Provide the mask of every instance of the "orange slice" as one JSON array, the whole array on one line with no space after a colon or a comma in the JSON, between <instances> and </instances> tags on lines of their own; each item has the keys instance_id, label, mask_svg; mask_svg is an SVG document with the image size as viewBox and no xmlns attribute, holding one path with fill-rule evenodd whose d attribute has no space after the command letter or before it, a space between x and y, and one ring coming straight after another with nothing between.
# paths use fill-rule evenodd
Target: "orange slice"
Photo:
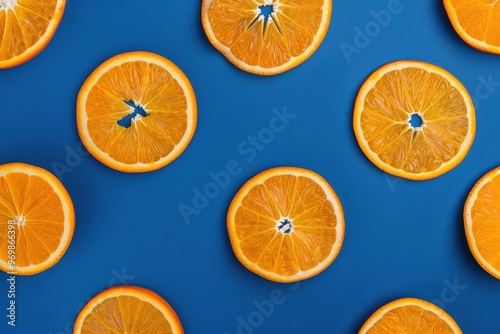
<instances>
[{"instance_id":1,"label":"orange slice","mask_svg":"<svg viewBox=\"0 0 500 334\"><path fill-rule=\"evenodd\" d=\"M80 137L87 150L98 160L110 167L123 172L144 172L158 169L168 164L178 157L186 148L194 135L197 119L197 108L195 94L189 81L180 69L170 61L156 54L145 52L131 52L115 56L100 65L87 79L79 92L77 104L77 124Z\"/></svg>"},{"instance_id":2,"label":"orange slice","mask_svg":"<svg viewBox=\"0 0 500 334\"><path fill-rule=\"evenodd\" d=\"M52 38L62 18L66 2L66 0L0 0L0 69L10 68L24 63L31 59L41 52L48 44Z\"/></svg>"},{"instance_id":3,"label":"orange slice","mask_svg":"<svg viewBox=\"0 0 500 334\"><path fill-rule=\"evenodd\" d=\"M246 182L233 199L227 215L228 231L232 247L236 256L243 265L251 271L267 279L278 282L293 282L306 279L318 274L329 266L340 252L344 236L344 218L341 204L337 196L325 179L313 172L305 169L290 167L278 167L263 172Z\"/></svg>"},{"instance_id":4,"label":"orange slice","mask_svg":"<svg viewBox=\"0 0 500 334\"><path fill-rule=\"evenodd\" d=\"M180 334L184 333L182 326L178 317L174 310L164 299L154 292L144 288L132 286L119 286L110 288L100 293L94 297L83 307L78 316L75 323L73 333L78 334L111 333L129 333Z\"/></svg>"},{"instance_id":5,"label":"orange slice","mask_svg":"<svg viewBox=\"0 0 500 334\"><path fill-rule=\"evenodd\" d=\"M424 180L437 177L451 170L463 160L473 143L476 123L473 102L464 86L448 72L434 65L418 61L396 61L381 67L368 77L359 91L354 108L353 125L357 140L364 154L377 166L384 171L393 175L413 180Z\"/></svg>"},{"instance_id":6,"label":"orange slice","mask_svg":"<svg viewBox=\"0 0 500 334\"><path fill-rule=\"evenodd\" d=\"M452 317L440 308L426 301L414 298L403 298L389 303L379 309L368 318L358 333L361 334L386 334L390 333L407 334L420 333L461 334L462 331Z\"/></svg>"},{"instance_id":7,"label":"orange slice","mask_svg":"<svg viewBox=\"0 0 500 334\"><path fill-rule=\"evenodd\" d=\"M332 7L332 0L203 0L202 7L202 21L205 32L213 46L217 49L232 63L244 71L262 75L272 75L284 72L299 65L311 56L322 42L327 32L330 22Z\"/></svg>"},{"instance_id":8,"label":"orange slice","mask_svg":"<svg viewBox=\"0 0 500 334\"><path fill-rule=\"evenodd\" d=\"M43 271L55 265L65 253L71 241L75 226L75 217L73 203L67 191L58 179L47 171L41 168L21 163L13 163L0 166L0 270L19 275L32 275Z\"/></svg>"},{"instance_id":9,"label":"orange slice","mask_svg":"<svg viewBox=\"0 0 500 334\"><path fill-rule=\"evenodd\" d=\"M500 54L500 2L493 0L444 0L445 8L452 25L460 37L469 45L478 50L495 54Z\"/></svg>"},{"instance_id":10,"label":"orange slice","mask_svg":"<svg viewBox=\"0 0 500 334\"><path fill-rule=\"evenodd\" d=\"M467 198L464 210L464 217L465 231L469 247L473 255L482 268L495 277L500 279L500 166L484 175L475 185Z\"/></svg>"}]
</instances>

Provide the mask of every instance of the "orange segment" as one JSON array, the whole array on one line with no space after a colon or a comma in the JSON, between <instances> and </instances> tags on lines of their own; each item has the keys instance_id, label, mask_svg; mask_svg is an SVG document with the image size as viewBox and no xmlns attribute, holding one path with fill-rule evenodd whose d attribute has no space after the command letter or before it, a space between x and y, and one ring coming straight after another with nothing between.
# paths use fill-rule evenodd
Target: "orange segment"
<instances>
[{"instance_id":1,"label":"orange segment","mask_svg":"<svg viewBox=\"0 0 500 334\"><path fill-rule=\"evenodd\" d=\"M359 331L358 334L382 334L395 333L402 334L425 333L454 334L461 334L462 331L452 317L443 310L431 303L415 298L403 298L389 303L383 306L370 316Z\"/></svg>"},{"instance_id":2,"label":"orange segment","mask_svg":"<svg viewBox=\"0 0 500 334\"><path fill-rule=\"evenodd\" d=\"M91 74L82 87L78 96L77 109L78 130L83 143L95 158L112 168L126 172L143 172L158 169L170 163L184 151L194 134L197 118L197 109L195 96L190 82L178 67L168 60L158 55L145 52L131 52L116 56L106 61ZM131 118L128 125L124 125L120 122L127 117ZM137 108L141 108L145 114L134 114Z\"/></svg>"},{"instance_id":3,"label":"orange segment","mask_svg":"<svg viewBox=\"0 0 500 334\"><path fill-rule=\"evenodd\" d=\"M0 0L0 69L13 67L21 64L33 58L45 48L52 38L62 18L65 6L66 0Z\"/></svg>"},{"instance_id":4,"label":"orange segment","mask_svg":"<svg viewBox=\"0 0 500 334\"><path fill-rule=\"evenodd\" d=\"M319 273L328 267L340 252L344 235L344 218L341 203L330 185L319 175L309 170L291 167L279 167L262 172L247 182L238 192L231 203L227 217L228 231L232 247L239 261L250 270L263 277L278 282L292 282L306 279Z\"/></svg>"},{"instance_id":5,"label":"orange segment","mask_svg":"<svg viewBox=\"0 0 500 334\"><path fill-rule=\"evenodd\" d=\"M366 79L358 94L354 108L353 125L357 140L363 152L374 164L386 172L401 177L414 180L424 180L440 176L453 168L463 160L473 142L475 133L475 113L472 101L464 86L448 72L434 65L417 61L398 61L386 65L378 69Z\"/></svg>"},{"instance_id":6,"label":"orange segment","mask_svg":"<svg viewBox=\"0 0 500 334\"><path fill-rule=\"evenodd\" d=\"M69 195L64 187L57 178L47 171L41 168L21 163L13 163L0 166L0 269L6 272L13 272L19 275L32 275L43 271L55 265L67 250L73 236L75 219L73 204ZM15 245L14 252L9 254L8 249ZM8 261L13 259L13 263Z\"/></svg>"},{"instance_id":7,"label":"orange segment","mask_svg":"<svg viewBox=\"0 0 500 334\"><path fill-rule=\"evenodd\" d=\"M471 191L467 199L464 210L464 217L465 231L470 250L481 267L493 276L500 279L500 179L500 166L484 175L475 185Z\"/></svg>"},{"instance_id":8,"label":"orange segment","mask_svg":"<svg viewBox=\"0 0 500 334\"><path fill-rule=\"evenodd\" d=\"M328 29L331 17L332 5L332 0L204 0L202 6L202 23L207 36L216 49L226 56L228 60L241 69L253 73L263 75L272 75L281 73L299 65L311 56L320 45Z\"/></svg>"},{"instance_id":9,"label":"orange segment","mask_svg":"<svg viewBox=\"0 0 500 334\"><path fill-rule=\"evenodd\" d=\"M181 323L177 315L170 305L160 296L154 292L144 288L132 286L120 286L110 288L100 293L90 300L79 313L75 323L73 333L78 334L111 333L144 333L167 334L180 334L184 333Z\"/></svg>"},{"instance_id":10,"label":"orange segment","mask_svg":"<svg viewBox=\"0 0 500 334\"><path fill-rule=\"evenodd\" d=\"M493 0L444 0L445 8L452 25L461 38L472 47L478 50L495 54L500 54L500 2Z\"/></svg>"}]
</instances>

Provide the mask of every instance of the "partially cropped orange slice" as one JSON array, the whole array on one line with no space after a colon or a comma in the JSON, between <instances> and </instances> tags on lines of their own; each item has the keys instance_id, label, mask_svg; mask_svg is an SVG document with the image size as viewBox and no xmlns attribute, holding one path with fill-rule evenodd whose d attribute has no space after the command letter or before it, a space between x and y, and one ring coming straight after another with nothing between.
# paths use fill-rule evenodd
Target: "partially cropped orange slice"
<instances>
[{"instance_id":1,"label":"partially cropped orange slice","mask_svg":"<svg viewBox=\"0 0 500 334\"><path fill-rule=\"evenodd\" d=\"M118 55L104 62L87 79L79 92L77 104L77 124L80 137L87 150L97 159L109 167L125 172L144 172L158 169L168 164L178 157L186 149L194 134L197 121L197 108L195 94L189 81L182 71L170 61L156 54L145 52L131 52Z\"/></svg>"},{"instance_id":2,"label":"partially cropped orange slice","mask_svg":"<svg viewBox=\"0 0 500 334\"><path fill-rule=\"evenodd\" d=\"M460 37L469 45L478 50L495 54L500 54L500 2L495 0L444 0L445 8L452 25Z\"/></svg>"},{"instance_id":3,"label":"partially cropped orange slice","mask_svg":"<svg viewBox=\"0 0 500 334\"><path fill-rule=\"evenodd\" d=\"M464 217L465 231L470 250L481 267L493 276L500 279L500 166L484 175L475 185L471 191L467 199L464 210Z\"/></svg>"},{"instance_id":4,"label":"partially cropped orange slice","mask_svg":"<svg viewBox=\"0 0 500 334\"><path fill-rule=\"evenodd\" d=\"M149 334L180 334L184 333L181 323L177 315L171 306L160 296L154 292L144 288L132 286L121 286L110 288L98 294L87 303L80 312L76 320L73 332L74 334L119 333L136 334L140 333Z\"/></svg>"},{"instance_id":5,"label":"partially cropped orange slice","mask_svg":"<svg viewBox=\"0 0 500 334\"><path fill-rule=\"evenodd\" d=\"M234 198L230 206L227 217L228 231L232 247L239 261L251 271L267 279L279 282L292 282L306 279L319 273L328 267L337 256L342 246L344 235L344 217L341 203L330 185L319 175L309 170L291 167L279 167L262 172L245 183Z\"/></svg>"},{"instance_id":6,"label":"partially cropped orange slice","mask_svg":"<svg viewBox=\"0 0 500 334\"><path fill-rule=\"evenodd\" d=\"M49 172L39 167L21 163L13 163L0 166L0 270L19 275L32 275L44 271L57 263L66 251L71 241L75 226L75 217L73 203L66 189L56 177Z\"/></svg>"},{"instance_id":7,"label":"partially cropped orange slice","mask_svg":"<svg viewBox=\"0 0 500 334\"><path fill-rule=\"evenodd\" d=\"M66 2L66 0L0 0L0 69L8 68L22 64L33 58L43 50L48 44L52 38L62 18Z\"/></svg>"},{"instance_id":8,"label":"partially cropped orange slice","mask_svg":"<svg viewBox=\"0 0 500 334\"><path fill-rule=\"evenodd\" d=\"M412 298L404 298L389 303L383 306L370 316L357 334L415 334L419 333L440 334L461 334L462 332L458 325L450 315L440 308L430 303L420 299Z\"/></svg>"},{"instance_id":9,"label":"partially cropped orange slice","mask_svg":"<svg viewBox=\"0 0 500 334\"><path fill-rule=\"evenodd\" d=\"M205 32L212 44L232 63L241 69L253 73L263 75L272 75L284 72L299 65L311 56L319 46L326 35L330 22L332 7L332 0L203 0L202 9L202 21Z\"/></svg>"},{"instance_id":10,"label":"partially cropped orange slice","mask_svg":"<svg viewBox=\"0 0 500 334\"><path fill-rule=\"evenodd\" d=\"M357 140L363 152L378 167L388 173L412 180L424 180L437 177L449 171L459 164L465 157L474 140L476 122L473 102L466 89L453 75L438 66L418 61L396 61L381 67L368 77L359 91L354 108L353 125Z\"/></svg>"}]
</instances>

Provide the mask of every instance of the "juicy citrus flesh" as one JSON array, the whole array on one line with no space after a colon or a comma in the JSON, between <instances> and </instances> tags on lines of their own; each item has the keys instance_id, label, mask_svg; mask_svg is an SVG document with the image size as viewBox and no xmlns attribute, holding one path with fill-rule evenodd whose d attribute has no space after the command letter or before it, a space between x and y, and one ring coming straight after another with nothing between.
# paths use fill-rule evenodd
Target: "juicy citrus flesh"
<instances>
[{"instance_id":1,"label":"juicy citrus flesh","mask_svg":"<svg viewBox=\"0 0 500 334\"><path fill-rule=\"evenodd\" d=\"M51 174L45 170L34 166L18 163L0 165L0 270L21 275L30 275L38 273L52 267L62 257L69 245L74 231L74 208L70 197L63 185ZM9 262L8 246L10 234L14 236L15 246L13 268ZM8 233L9 227L9 220L15 228L15 234Z\"/></svg>"},{"instance_id":2,"label":"juicy citrus flesh","mask_svg":"<svg viewBox=\"0 0 500 334\"><path fill-rule=\"evenodd\" d=\"M177 315L170 305L160 296L154 292L144 288L132 286L122 286L110 288L100 293L88 302L80 312L76 320L73 333L78 334L109 333L131 333L178 334L183 334L183 328Z\"/></svg>"},{"instance_id":3,"label":"juicy citrus flesh","mask_svg":"<svg viewBox=\"0 0 500 334\"><path fill-rule=\"evenodd\" d=\"M322 42L329 26L332 8L332 0L204 0L202 7L202 20L204 29L211 43L234 64L245 71L262 75L271 75L281 73L299 65L312 55ZM272 6L272 11L270 15L262 12L260 6Z\"/></svg>"},{"instance_id":4,"label":"juicy citrus flesh","mask_svg":"<svg viewBox=\"0 0 500 334\"><path fill-rule=\"evenodd\" d=\"M240 262L250 270L263 277L277 282L293 282L314 276L328 267L338 254L342 245L344 234L344 218L341 203L333 190L322 177L308 170L289 167L278 167L261 173L250 180L243 186L232 201L228 214L228 230L233 249Z\"/></svg>"},{"instance_id":5,"label":"juicy citrus flesh","mask_svg":"<svg viewBox=\"0 0 500 334\"><path fill-rule=\"evenodd\" d=\"M367 157L377 166L386 172L404 178L416 180L423 180L440 176L453 168L463 160L473 142L475 131L475 115L473 103L464 86L449 73L437 66L417 61L400 61L387 64L376 71L367 79L361 88L356 101L353 122L356 137L361 148ZM409 122L414 117L419 117L422 123L417 128Z\"/></svg>"},{"instance_id":6,"label":"juicy citrus flesh","mask_svg":"<svg viewBox=\"0 0 500 334\"><path fill-rule=\"evenodd\" d=\"M471 191L467 199L464 211L464 216L465 230L470 250L480 265L489 273L500 280L500 167L489 172L478 181Z\"/></svg>"},{"instance_id":7,"label":"juicy citrus flesh","mask_svg":"<svg viewBox=\"0 0 500 334\"><path fill-rule=\"evenodd\" d=\"M158 55L146 52L130 52L113 57L97 68L87 79L79 93L77 105L77 118L79 134L84 144L91 154L109 167L126 172L141 172L154 170L169 164L183 152L192 138L196 127L197 111L195 95L189 80L177 66L168 60ZM134 115L128 128L117 123L133 113L135 108L126 103L131 102L137 107L142 108L148 116Z\"/></svg>"},{"instance_id":8,"label":"juicy citrus flesh","mask_svg":"<svg viewBox=\"0 0 500 334\"><path fill-rule=\"evenodd\" d=\"M452 317L443 310L436 306L423 300L412 298L403 298L389 303L377 310L364 324L358 334L408 334L421 333L458 334L463 333Z\"/></svg>"},{"instance_id":9,"label":"juicy citrus flesh","mask_svg":"<svg viewBox=\"0 0 500 334\"><path fill-rule=\"evenodd\" d=\"M0 0L0 68L9 68L23 63L31 59L44 49L53 36L62 18L66 1L64 0Z\"/></svg>"},{"instance_id":10,"label":"juicy citrus flesh","mask_svg":"<svg viewBox=\"0 0 500 334\"><path fill-rule=\"evenodd\" d=\"M445 8L454 28L462 39L471 46L479 50L495 54L500 54L500 2L493 0L444 0Z\"/></svg>"}]
</instances>

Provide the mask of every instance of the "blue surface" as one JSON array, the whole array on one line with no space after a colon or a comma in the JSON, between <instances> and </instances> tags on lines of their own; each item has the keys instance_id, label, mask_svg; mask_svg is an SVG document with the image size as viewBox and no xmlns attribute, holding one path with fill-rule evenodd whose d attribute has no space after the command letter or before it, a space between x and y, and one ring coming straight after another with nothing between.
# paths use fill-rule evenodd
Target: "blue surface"
<instances>
[{"instance_id":1,"label":"blue surface","mask_svg":"<svg viewBox=\"0 0 500 334\"><path fill-rule=\"evenodd\" d=\"M20 161L38 165L58 174L74 200L78 222L71 246L57 266L33 277L17 277L17 327L7 326L7 318L1 313L0 333L45 334L71 333L72 323L86 300L111 285L132 284L154 289L176 309L187 333L354 333L374 310L395 298L413 296L435 302L452 315L465 333L500 333L500 281L483 271L471 256L463 232L462 209L469 190L481 175L499 165L500 91L500 57L476 51L464 43L452 29L440 0L402 0L393 8L394 0L335 0L330 28L322 45L310 59L293 70L277 76L263 77L245 73L232 65L207 41L200 22L201 1L119 0L95 1L69 1L61 24L52 42L38 57L21 66L0 72L0 163ZM82 153L75 123L75 99L84 80L100 63L120 52L142 50L159 53L176 63L188 76L196 92L200 118L195 136L186 151L170 165L155 172L134 175L117 172ZM351 126L354 99L362 82L374 70L389 61L411 58L433 63L451 72L467 87L477 106L477 136L467 157L456 169L432 181L414 182L388 176L369 162L357 145ZM346 219L346 236L340 255L322 274L298 284L280 284L267 281L244 268L233 255L226 232L225 216L231 199L244 182L262 170L281 165L301 166L315 171L327 179L342 201ZM232 160L239 165L229 183L186 223L178 208L180 204L192 205L195 192L211 182L211 174L224 170ZM279 132L265 138L271 119L284 110L295 117ZM0 273L0 310L8 307L6 273ZM397 9L383 24L376 24L372 13L389 8ZM250 137L260 135L268 141L257 149L250 149ZM358 30L371 29L369 39L356 38ZM348 57L343 52L347 44L357 49Z\"/></svg>"}]
</instances>

